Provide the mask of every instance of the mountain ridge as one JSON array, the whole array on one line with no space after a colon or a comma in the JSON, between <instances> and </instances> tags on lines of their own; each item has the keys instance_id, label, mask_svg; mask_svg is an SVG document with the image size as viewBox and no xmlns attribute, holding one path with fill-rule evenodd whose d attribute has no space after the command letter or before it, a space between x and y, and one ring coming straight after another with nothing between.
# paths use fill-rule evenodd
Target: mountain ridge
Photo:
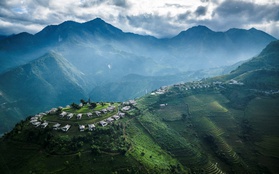
<instances>
[{"instance_id":1,"label":"mountain ridge","mask_svg":"<svg viewBox=\"0 0 279 174\"><path fill-rule=\"evenodd\" d=\"M6 56L13 56L9 59L16 59L12 62L17 62L17 53L29 60L31 60L31 55L37 54L32 58L38 57L50 50L55 48L59 50L68 49L67 45L83 46L91 45L95 47L101 45L105 42L112 45L118 49L122 49L139 55L144 54L154 57L153 59L158 59L158 55L153 54L157 50L158 54L164 54L167 56L177 56L176 59L190 60L194 57L205 57L204 60L215 58L229 52L229 48L233 48L238 55L236 53L235 57L240 56L243 60L244 56L241 56L238 50L240 48L238 45L245 42L243 46L251 52L249 57L253 56L266 45L275 38L259 30L254 30L232 29L245 37L241 39L234 34L230 30L225 32L215 32L204 26L196 26L188 29L171 38L167 38L159 39L152 36L139 35L134 33L124 32L99 18L97 18L90 21L82 23L71 21L66 22L56 25L51 25L46 27L34 35L30 34L24 34L27 39L22 40L23 38L22 34L14 35L0 40L0 53L1 59ZM6 64L4 60L0 60L3 67ZM183 37L183 35L189 35L190 34L192 38ZM214 54L209 52L211 49L215 50ZM221 46L225 46L222 49L227 51L221 51ZM170 49L168 54L165 49ZM252 44L249 49L248 48L248 44ZM14 65L10 63L9 67L14 66ZM196 52L194 48L199 48ZM230 55L227 59L232 59ZM177 54L178 49L181 53ZM0 66L0 72L3 71ZM205 55L209 53L209 57ZM127 47L128 44L132 47ZM184 54L188 52L191 54ZM208 46L209 50L206 49Z\"/></svg>"},{"instance_id":2,"label":"mountain ridge","mask_svg":"<svg viewBox=\"0 0 279 174\"><path fill-rule=\"evenodd\" d=\"M279 132L278 128L279 114L278 104L279 98L279 78L270 81L275 89L264 88L256 81L251 84L251 80L258 79L254 76L256 72L267 70L267 74L260 72L261 78L269 81L271 71L279 73L279 68L277 63L267 65L263 62L279 61L279 40L271 43L257 56L241 65L234 71L227 75L162 87L137 99L124 102L94 102L81 100L82 104L78 108L75 103L70 107L55 108L44 113L28 117L25 121L19 122L12 131L4 135L0 140L0 153L5 160L0 164L0 169L5 173L17 172L32 173L93 173L181 173L187 174L196 173L209 173L213 174L234 173L277 173L279 150L278 146L279 138ZM246 65L252 64L256 61L257 65L243 71ZM136 75L129 75L130 80L143 77ZM88 129L91 124L95 125L93 130ZM62 124L60 128L55 127L56 123ZM69 129L65 129L64 125L70 125ZM107 107L113 110L104 112ZM63 117L63 112L69 115ZM248 77L250 72L253 77ZM42 125L36 127L37 123ZM74 114L73 119L70 114ZM91 112L92 116L88 116Z\"/></svg>"},{"instance_id":3,"label":"mountain ridge","mask_svg":"<svg viewBox=\"0 0 279 174\"><path fill-rule=\"evenodd\" d=\"M1 115L1 120L9 119L13 119L9 121L15 123L17 119L8 116L12 108L17 108L22 115L28 115L58 105L66 104L72 101L74 101L78 98L85 97L84 86L87 81L84 81L82 73L77 70L66 60L59 55L53 52L51 52L29 63L16 68L12 69L5 73L0 75L0 90L3 96L6 96L9 100L3 98L1 104L5 103L6 107L2 108L3 111ZM6 128L5 123L1 123L1 127L4 131ZM37 107L32 107L32 105Z\"/></svg>"},{"instance_id":4,"label":"mountain ridge","mask_svg":"<svg viewBox=\"0 0 279 174\"><path fill-rule=\"evenodd\" d=\"M130 74L136 74L143 78L138 78L137 88L133 88L132 83L128 82L131 87L129 93L125 93L125 100L129 95L138 96L145 93L141 88L146 88L146 85L149 90L155 90L159 84L169 85L175 83L171 77L180 81L186 80L187 75L184 76L180 74L201 71L201 69L206 69L203 73L218 75L222 75L221 67L230 65L240 60L249 58L254 56L260 52L260 48L265 46L274 39L271 35L265 35L251 34L248 30L244 32L240 31L246 37L233 37L228 40L228 36L224 37L224 32L215 32L205 27L201 26L192 28L191 31L199 28L206 31L203 35L198 32L194 32L193 41L174 42L174 38L164 39L160 39L150 36L144 36L131 33L126 33L100 19L95 19L90 21L82 23L71 21L65 22L61 24L49 26L34 35L26 33L22 33L18 35L10 36L0 41L0 77L4 74L14 68L20 67L18 70L18 76L25 73L27 78L29 77L37 80L41 87L37 89L35 86L35 81L27 83L23 79L19 81L8 79L2 81L3 85L12 87L4 89L7 97L23 100L29 99L28 93L34 96L43 96L43 89L49 93L46 97L59 101L56 97L62 98L76 95L86 97L98 95L98 91L93 89L102 89L103 93L108 93L102 87L108 87L108 84L117 84L118 90L122 88L121 86L126 84L125 77ZM39 64L29 65L29 71L23 71L21 67L51 51L58 53L66 59L61 62L51 61L59 71ZM201 73L189 73L192 79L204 78L209 76L202 76ZM116 95L105 94L112 100L119 100ZM72 94L64 86L69 83L73 88ZM145 79L152 79L151 85L147 84ZM17 89L24 89L21 93L26 93L26 95L20 94ZM64 66L59 66L59 63L65 64L66 70L63 70ZM11 77L15 77L17 73L12 73ZM27 89L33 85L34 90ZM55 77L62 79L55 81ZM253 39L240 39L249 37ZM61 106L66 103L61 101ZM11 105L16 108L16 103ZM211 69L216 68L215 72ZM68 80L63 80L63 77Z\"/></svg>"}]
</instances>

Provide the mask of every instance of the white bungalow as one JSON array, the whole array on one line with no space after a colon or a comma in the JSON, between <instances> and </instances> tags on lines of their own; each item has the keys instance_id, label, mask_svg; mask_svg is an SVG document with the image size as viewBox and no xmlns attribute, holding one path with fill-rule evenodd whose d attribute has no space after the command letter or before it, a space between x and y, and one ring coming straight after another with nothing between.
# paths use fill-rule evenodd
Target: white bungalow
<instances>
[{"instance_id":1,"label":"white bungalow","mask_svg":"<svg viewBox=\"0 0 279 174\"><path fill-rule=\"evenodd\" d=\"M85 125L79 125L79 129L80 131L84 131L85 129Z\"/></svg>"},{"instance_id":2,"label":"white bungalow","mask_svg":"<svg viewBox=\"0 0 279 174\"><path fill-rule=\"evenodd\" d=\"M67 119L71 119L74 115L75 114L71 113L67 115Z\"/></svg>"},{"instance_id":3,"label":"white bungalow","mask_svg":"<svg viewBox=\"0 0 279 174\"><path fill-rule=\"evenodd\" d=\"M136 105L136 101L134 100L129 100L129 104Z\"/></svg>"},{"instance_id":4,"label":"white bungalow","mask_svg":"<svg viewBox=\"0 0 279 174\"><path fill-rule=\"evenodd\" d=\"M60 129L65 132L66 132L70 129L71 125L68 124L66 125Z\"/></svg>"},{"instance_id":5,"label":"white bungalow","mask_svg":"<svg viewBox=\"0 0 279 174\"><path fill-rule=\"evenodd\" d=\"M112 118L116 120L120 119L121 118L117 115L113 115Z\"/></svg>"},{"instance_id":6,"label":"white bungalow","mask_svg":"<svg viewBox=\"0 0 279 174\"><path fill-rule=\"evenodd\" d=\"M58 109L57 108L53 108L48 112L51 114L55 114L56 113Z\"/></svg>"},{"instance_id":7,"label":"white bungalow","mask_svg":"<svg viewBox=\"0 0 279 174\"><path fill-rule=\"evenodd\" d=\"M123 111L128 111L130 108L130 106L126 106L121 109Z\"/></svg>"},{"instance_id":8,"label":"white bungalow","mask_svg":"<svg viewBox=\"0 0 279 174\"><path fill-rule=\"evenodd\" d=\"M45 122L40 125L42 129L43 128L45 128L49 125L47 124L49 123Z\"/></svg>"},{"instance_id":9,"label":"white bungalow","mask_svg":"<svg viewBox=\"0 0 279 174\"><path fill-rule=\"evenodd\" d=\"M30 118L31 122L33 120L38 120L38 117L36 116Z\"/></svg>"},{"instance_id":10,"label":"white bungalow","mask_svg":"<svg viewBox=\"0 0 279 174\"><path fill-rule=\"evenodd\" d=\"M95 125L93 124L88 124L88 129L89 131L93 131L95 129Z\"/></svg>"},{"instance_id":11,"label":"white bungalow","mask_svg":"<svg viewBox=\"0 0 279 174\"><path fill-rule=\"evenodd\" d=\"M37 127L41 125L41 122L37 122L39 121L32 123L35 127Z\"/></svg>"},{"instance_id":12,"label":"white bungalow","mask_svg":"<svg viewBox=\"0 0 279 174\"><path fill-rule=\"evenodd\" d=\"M118 116L121 116L119 117L124 118L125 114L126 113L118 112Z\"/></svg>"},{"instance_id":13,"label":"white bungalow","mask_svg":"<svg viewBox=\"0 0 279 174\"><path fill-rule=\"evenodd\" d=\"M95 113L97 116L101 116L101 112L99 111L95 111Z\"/></svg>"},{"instance_id":14,"label":"white bungalow","mask_svg":"<svg viewBox=\"0 0 279 174\"><path fill-rule=\"evenodd\" d=\"M103 109L101 110L105 115L107 113L107 109Z\"/></svg>"},{"instance_id":15,"label":"white bungalow","mask_svg":"<svg viewBox=\"0 0 279 174\"><path fill-rule=\"evenodd\" d=\"M29 122L33 124L34 122L38 122L38 120L32 120Z\"/></svg>"},{"instance_id":16,"label":"white bungalow","mask_svg":"<svg viewBox=\"0 0 279 174\"><path fill-rule=\"evenodd\" d=\"M87 112L87 115L88 117L92 117L93 115L93 114L89 112L88 114Z\"/></svg>"},{"instance_id":17,"label":"white bungalow","mask_svg":"<svg viewBox=\"0 0 279 174\"><path fill-rule=\"evenodd\" d=\"M109 123L110 123L114 121L114 119L110 117L105 120Z\"/></svg>"},{"instance_id":18,"label":"white bungalow","mask_svg":"<svg viewBox=\"0 0 279 174\"><path fill-rule=\"evenodd\" d=\"M53 129L56 130L58 130L61 124L57 123L53 125Z\"/></svg>"},{"instance_id":19,"label":"white bungalow","mask_svg":"<svg viewBox=\"0 0 279 174\"><path fill-rule=\"evenodd\" d=\"M107 111L112 112L115 108L115 106L109 106L107 109Z\"/></svg>"},{"instance_id":20,"label":"white bungalow","mask_svg":"<svg viewBox=\"0 0 279 174\"><path fill-rule=\"evenodd\" d=\"M80 113L81 114L77 114L77 119L81 119L82 118L82 114Z\"/></svg>"},{"instance_id":21,"label":"white bungalow","mask_svg":"<svg viewBox=\"0 0 279 174\"><path fill-rule=\"evenodd\" d=\"M167 106L167 102L166 104L160 104L160 107L164 107Z\"/></svg>"},{"instance_id":22,"label":"white bungalow","mask_svg":"<svg viewBox=\"0 0 279 174\"><path fill-rule=\"evenodd\" d=\"M45 116L47 115L47 114L43 112L38 114L40 115L38 116L42 116L40 117Z\"/></svg>"},{"instance_id":23,"label":"white bungalow","mask_svg":"<svg viewBox=\"0 0 279 174\"><path fill-rule=\"evenodd\" d=\"M67 112L63 111L60 115L61 119L62 118L67 115Z\"/></svg>"},{"instance_id":24,"label":"white bungalow","mask_svg":"<svg viewBox=\"0 0 279 174\"><path fill-rule=\"evenodd\" d=\"M105 125L106 127L108 123L104 121L102 121L98 122L102 125L101 126L105 127Z\"/></svg>"}]
</instances>

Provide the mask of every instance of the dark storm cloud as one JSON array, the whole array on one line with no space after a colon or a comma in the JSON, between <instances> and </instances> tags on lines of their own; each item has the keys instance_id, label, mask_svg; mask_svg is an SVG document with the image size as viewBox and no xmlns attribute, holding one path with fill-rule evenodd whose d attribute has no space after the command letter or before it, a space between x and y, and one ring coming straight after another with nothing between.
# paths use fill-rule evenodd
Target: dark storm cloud
<instances>
[{"instance_id":1,"label":"dark storm cloud","mask_svg":"<svg viewBox=\"0 0 279 174\"><path fill-rule=\"evenodd\" d=\"M243 20L252 22L273 21L278 21L279 11L279 5L277 4L260 5L249 2L239 1L224 1L215 11L219 16L229 18L234 18L239 20Z\"/></svg>"},{"instance_id":2,"label":"dark storm cloud","mask_svg":"<svg viewBox=\"0 0 279 174\"><path fill-rule=\"evenodd\" d=\"M117 6L125 8L129 7L129 5L126 0L113 0L112 3Z\"/></svg>"},{"instance_id":3,"label":"dark storm cloud","mask_svg":"<svg viewBox=\"0 0 279 174\"><path fill-rule=\"evenodd\" d=\"M191 13L192 12L188 11L187 12L177 15L177 20L180 21L184 21L190 18L191 17Z\"/></svg>"},{"instance_id":4,"label":"dark storm cloud","mask_svg":"<svg viewBox=\"0 0 279 174\"><path fill-rule=\"evenodd\" d=\"M206 14L207 10L207 8L203 6L200 6L196 9L195 14L198 16L204 16Z\"/></svg>"}]
</instances>

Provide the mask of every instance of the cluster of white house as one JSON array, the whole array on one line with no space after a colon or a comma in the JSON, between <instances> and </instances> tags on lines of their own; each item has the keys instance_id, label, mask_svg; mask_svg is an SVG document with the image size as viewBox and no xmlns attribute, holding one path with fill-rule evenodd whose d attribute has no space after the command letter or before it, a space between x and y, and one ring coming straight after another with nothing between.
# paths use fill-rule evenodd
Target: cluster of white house
<instances>
[{"instance_id":1,"label":"cluster of white house","mask_svg":"<svg viewBox=\"0 0 279 174\"><path fill-rule=\"evenodd\" d=\"M190 90L197 89L208 88L212 86L212 85L204 83L198 82L191 82L193 83L181 84L176 84L173 86L178 87L179 87L180 90L187 90L185 91Z\"/></svg>"},{"instance_id":2,"label":"cluster of white house","mask_svg":"<svg viewBox=\"0 0 279 174\"><path fill-rule=\"evenodd\" d=\"M167 91L169 87L168 86L164 86L160 88L155 91L150 93L152 95L158 95L165 94Z\"/></svg>"},{"instance_id":3,"label":"cluster of white house","mask_svg":"<svg viewBox=\"0 0 279 174\"><path fill-rule=\"evenodd\" d=\"M183 83L178 83L173 85L174 87L178 87L181 90L189 90L198 89L207 88L215 86L222 87L221 85L225 84L234 85L244 85L244 83L238 81L233 79L231 79L226 83L218 81L215 81L209 84L202 81L191 82ZM151 93L151 95L163 94L167 91L169 87L167 86L163 87L162 87L154 92Z\"/></svg>"},{"instance_id":4,"label":"cluster of white house","mask_svg":"<svg viewBox=\"0 0 279 174\"><path fill-rule=\"evenodd\" d=\"M133 100L129 100L128 102L123 102L123 106L121 109L122 112L118 111L117 114L116 114L101 121L98 123L103 127L108 125L108 124L125 117L125 112L131 109L131 105L135 105L137 103ZM36 115L30 119L30 123L36 127L46 128L49 124L47 121L42 121L42 117L48 114L54 114L56 113L58 109L56 107L45 113L41 113ZM94 111L95 115L99 117L103 114L114 111L116 107L112 105L111 105L106 108L99 111ZM53 130L61 130L65 132L67 132L71 127L71 125L67 124L64 126L62 128L60 123L56 123L52 126ZM89 131L93 131L96 128L95 124L91 123L93 124L83 125L79 125L79 130L84 132L87 128ZM70 119L74 117L75 115L74 113L68 113L64 111L58 115L62 118L66 117L66 119ZM82 113L77 114L75 119L81 119L83 115L85 115L90 118L93 117L93 113L90 112L82 114Z\"/></svg>"}]
</instances>

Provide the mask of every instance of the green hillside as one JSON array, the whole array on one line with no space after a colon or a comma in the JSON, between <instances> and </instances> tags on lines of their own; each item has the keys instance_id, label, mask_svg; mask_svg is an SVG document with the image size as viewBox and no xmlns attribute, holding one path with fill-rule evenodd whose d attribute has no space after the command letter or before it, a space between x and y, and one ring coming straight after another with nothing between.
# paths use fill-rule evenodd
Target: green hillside
<instances>
[{"instance_id":1,"label":"green hillside","mask_svg":"<svg viewBox=\"0 0 279 174\"><path fill-rule=\"evenodd\" d=\"M83 74L79 71L62 56L54 52L50 52L37 59L26 64L10 70L0 75L0 100L1 104L0 111L0 119L3 120L0 124L0 134L9 131L13 125L27 116L58 105L65 105L78 99L85 96L85 92L83 88L86 82L83 78Z\"/></svg>"},{"instance_id":2,"label":"green hillside","mask_svg":"<svg viewBox=\"0 0 279 174\"><path fill-rule=\"evenodd\" d=\"M279 142L277 124L279 120L279 110L277 106L279 101L278 93L267 94L247 88L245 85L238 85L226 83L208 83L204 81L174 85L154 92L136 100L137 105L127 104L131 108L127 111L120 111L125 105L121 103L98 103L94 109L87 104L78 109L70 108L62 108L42 116L40 121L49 123L46 128L36 127L30 122L30 117L16 125L14 129L3 137L0 144L1 150L1 170L5 173L16 173L20 171L27 173L114 173L213 173L276 173L279 154L277 146ZM114 121L103 128L99 122L118 114L118 111L125 113L125 117ZM66 133L60 130L53 130L52 126L60 122L61 127L67 124L72 126ZM109 107L110 105L115 107L113 111L97 116L95 112ZM74 113L74 117L70 119L58 116L63 112ZM94 123L96 127L93 131L89 131L87 125ZM79 125L85 125L85 131L79 131ZM75 117L80 113L84 114L80 120ZM86 113L93 113L92 117L87 117Z\"/></svg>"},{"instance_id":3,"label":"green hillside","mask_svg":"<svg viewBox=\"0 0 279 174\"><path fill-rule=\"evenodd\" d=\"M56 108L31 116L17 124L13 130L3 136L0 140L0 173L153 173L187 173L191 174L198 173L220 174L227 173L278 173L279 153L279 132L278 128L279 116L279 98L278 67L276 62L279 58L277 53L279 49L272 49L279 41L269 45L260 55L245 63L228 75L204 80L177 84L161 88L138 99L122 103L95 102L81 100L81 105L73 103L69 106ZM257 65L251 66L257 61Z\"/></svg>"}]
</instances>

